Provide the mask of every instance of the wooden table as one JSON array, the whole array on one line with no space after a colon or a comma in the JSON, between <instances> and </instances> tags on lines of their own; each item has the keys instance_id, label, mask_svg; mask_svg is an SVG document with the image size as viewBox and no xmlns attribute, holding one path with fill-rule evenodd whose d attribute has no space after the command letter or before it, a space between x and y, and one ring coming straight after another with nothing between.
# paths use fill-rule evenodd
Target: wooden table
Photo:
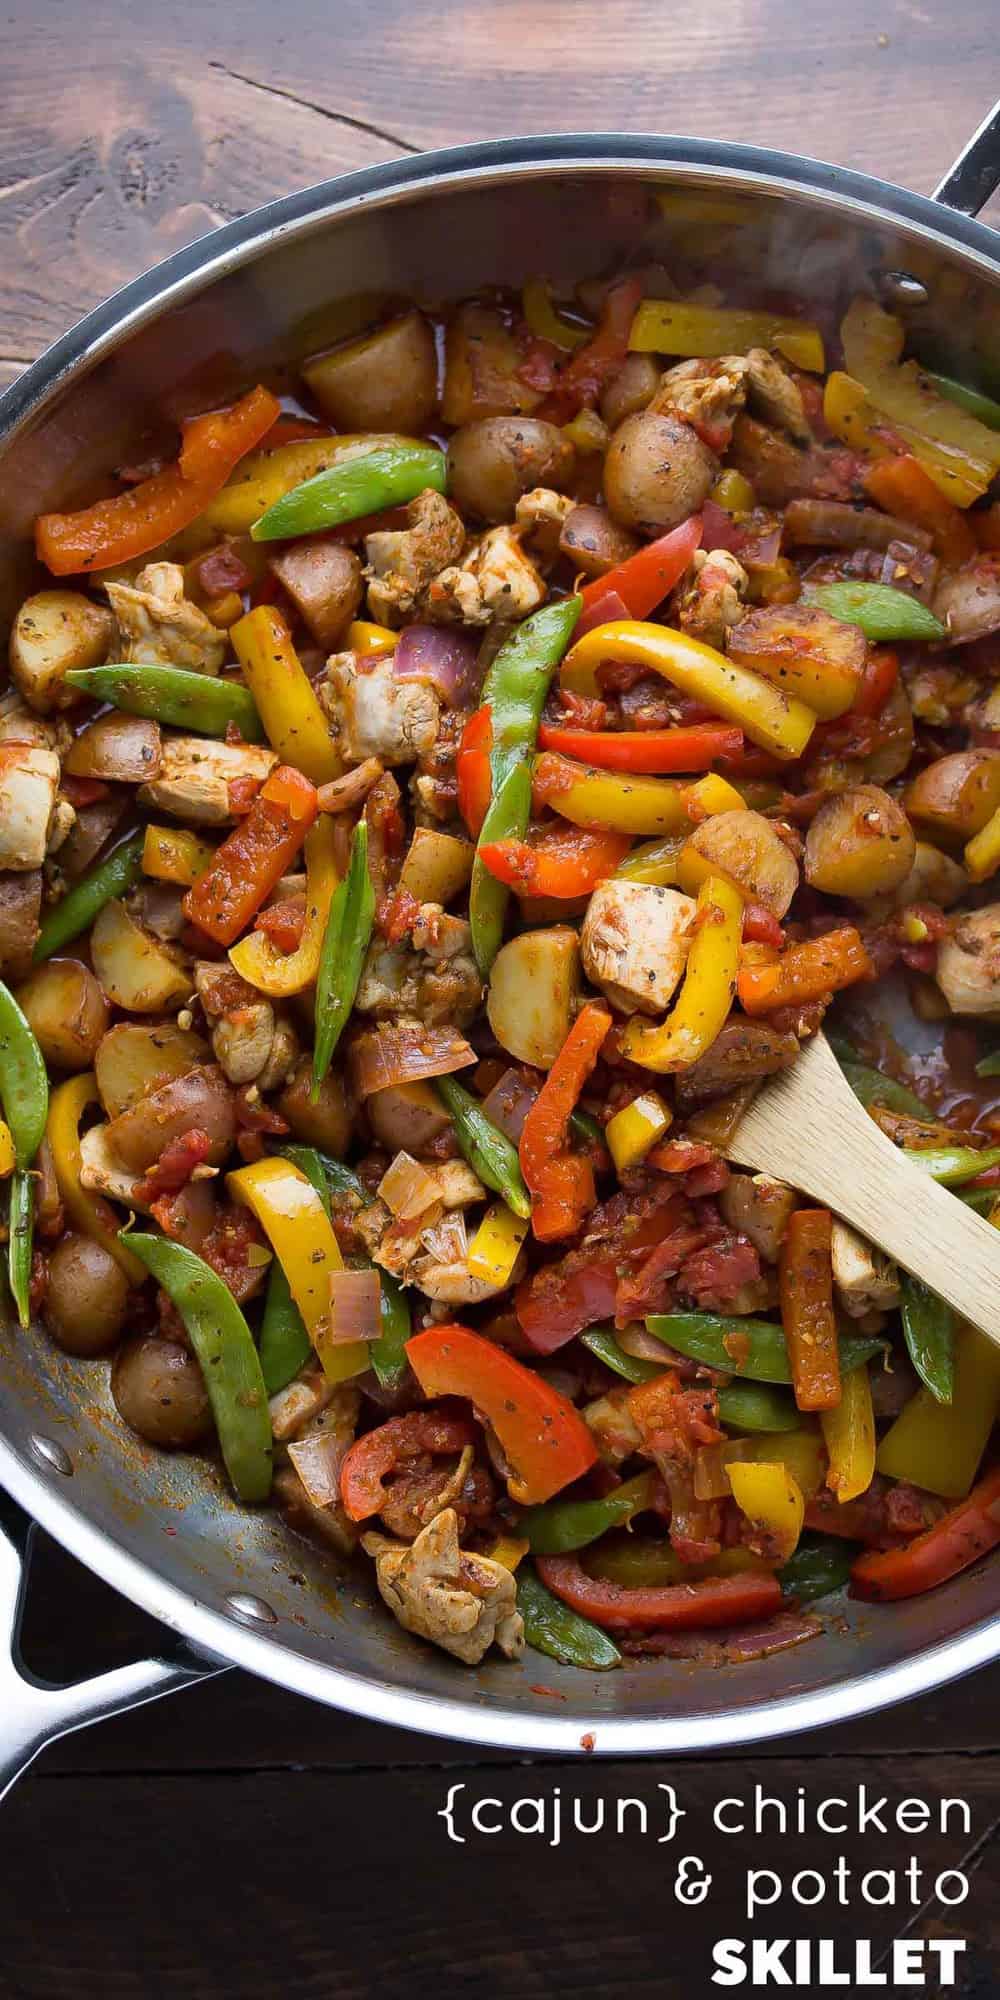
<instances>
[{"instance_id":1,"label":"wooden table","mask_svg":"<svg viewBox=\"0 0 1000 2000\"><path fill-rule=\"evenodd\" d=\"M0 1818L0 1992L10 2000L248 1996L272 1993L392 1999L447 1991L528 2000L559 1994L689 1996L713 1993L706 1939L729 1935L872 1936L877 1960L894 1934L970 1940L958 1991L986 1997L1000 1986L999 1721L1000 1669L867 1723L732 1758L637 1766L535 1767L354 1722L234 1674L63 1743L21 1784ZM293 0L291 5L124 7L120 0L11 0L4 26L6 124L0 146L0 381L11 377L86 307L184 241L272 196L346 169L466 138L557 129L673 130L799 148L930 191L996 93L996 14L989 0L952 0L948 8L909 0L841 0L833 10L794 0L723 0L686 10L647 0L424 0ZM969 1801L971 1835L731 1843L706 1831L714 1802L757 1781L789 1800L800 1783L813 1801L866 1783L877 1794ZM927 1893L917 1909L796 1912L747 1926L736 1891L745 1866L828 1867L841 1846L864 1868L899 1866L912 1851L972 1875L969 1905L950 1914ZM690 1815L676 1848L627 1835L570 1836L557 1848L511 1830L451 1845L438 1812L452 1783L510 1802L528 1794L656 1795L672 1781ZM49 1549L27 1640L41 1672L122 1658L143 1640L143 1619ZM679 1910L671 1891L678 1852L700 1853L716 1877L711 1913Z\"/></svg>"}]
</instances>

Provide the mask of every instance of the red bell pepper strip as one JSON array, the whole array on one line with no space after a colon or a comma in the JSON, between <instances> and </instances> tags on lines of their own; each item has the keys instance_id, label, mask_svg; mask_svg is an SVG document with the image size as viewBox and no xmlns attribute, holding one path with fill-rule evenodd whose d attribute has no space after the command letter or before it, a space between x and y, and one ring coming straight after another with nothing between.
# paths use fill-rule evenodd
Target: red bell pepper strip
<instances>
[{"instance_id":1,"label":"red bell pepper strip","mask_svg":"<svg viewBox=\"0 0 1000 2000\"><path fill-rule=\"evenodd\" d=\"M521 1505L542 1503L587 1472L597 1459L596 1445L589 1428L568 1399L505 1350L458 1323L430 1327L405 1343L408 1360L425 1394L468 1397L480 1417L490 1424L512 1469L508 1476L509 1495Z\"/></svg>"},{"instance_id":2,"label":"red bell pepper strip","mask_svg":"<svg viewBox=\"0 0 1000 2000\"><path fill-rule=\"evenodd\" d=\"M887 647L871 647L850 713L869 717L879 715L895 688L898 678L898 658L896 652Z\"/></svg>"},{"instance_id":3,"label":"red bell pepper strip","mask_svg":"<svg viewBox=\"0 0 1000 2000\"><path fill-rule=\"evenodd\" d=\"M597 885L613 874L631 846L630 836L599 829L583 829L568 823L545 829L533 844L521 839L509 838L479 846L479 856L489 873L524 896L570 899L590 893Z\"/></svg>"},{"instance_id":4,"label":"red bell pepper strip","mask_svg":"<svg viewBox=\"0 0 1000 2000\"><path fill-rule=\"evenodd\" d=\"M968 1497L905 1547L863 1554L851 1571L851 1591L854 1596L872 1602L887 1602L920 1594L951 1579L1000 1542L1000 1468L995 1469L974 1487Z\"/></svg>"},{"instance_id":5,"label":"red bell pepper strip","mask_svg":"<svg viewBox=\"0 0 1000 2000\"><path fill-rule=\"evenodd\" d=\"M41 514L36 523L36 550L41 561L56 575L99 570L134 559L157 547L191 523L221 490L239 460L259 444L281 413L277 397L259 385L227 410L196 417L185 422L179 460L126 491L71 514Z\"/></svg>"},{"instance_id":6,"label":"red bell pepper strip","mask_svg":"<svg viewBox=\"0 0 1000 2000\"><path fill-rule=\"evenodd\" d=\"M833 1307L833 1282L831 1252L832 1216L827 1209L799 1209L790 1216L781 1245L779 1272L781 1311L796 1405L802 1411L830 1410L841 1402L841 1382L837 1330Z\"/></svg>"},{"instance_id":7,"label":"red bell pepper strip","mask_svg":"<svg viewBox=\"0 0 1000 2000\"><path fill-rule=\"evenodd\" d=\"M672 590L689 566L694 553L701 543L703 526L702 516L697 514L641 549L603 576L592 581L581 591L585 615L608 592L615 592L627 606L626 617L644 621ZM579 625L575 637L580 638Z\"/></svg>"},{"instance_id":8,"label":"red bell pepper strip","mask_svg":"<svg viewBox=\"0 0 1000 2000\"><path fill-rule=\"evenodd\" d=\"M217 851L211 866L185 895L182 907L189 920L219 944L229 947L247 927L298 853L317 814L317 789L295 768L285 765L278 767L259 790L247 815Z\"/></svg>"},{"instance_id":9,"label":"red bell pepper strip","mask_svg":"<svg viewBox=\"0 0 1000 2000\"><path fill-rule=\"evenodd\" d=\"M560 424L570 421L584 406L596 403L602 391L621 367L627 355L631 326L643 293L643 278L635 276L623 279L611 287L606 296L598 327L593 336L577 350L561 373L554 389L538 410L537 415L544 420Z\"/></svg>"},{"instance_id":10,"label":"red bell pepper strip","mask_svg":"<svg viewBox=\"0 0 1000 2000\"><path fill-rule=\"evenodd\" d=\"M611 1025L611 1015L604 1007L588 1002L580 1011L525 1121L518 1150L523 1177L533 1196L532 1228L537 1240L548 1241L575 1234L597 1199L591 1162L570 1151L569 1120Z\"/></svg>"},{"instance_id":11,"label":"red bell pepper strip","mask_svg":"<svg viewBox=\"0 0 1000 2000\"><path fill-rule=\"evenodd\" d=\"M456 772L459 812L471 836L478 839L491 799L491 779L492 719L489 704L482 706L470 716L464 727L456 759Z\"/></svg>"},{"instance_id":12,"label":"red bell pepper strip","mask_svg":"<svg viewBox=\"0 0 1000 2000\"><path fill-rule=\"evenodd\" d=\"M539 727L539 747L601 768L643 774L709 771L719 758L738 756L743 747L743 730L721 723L647 731L601 732L544 724Z\"/></svg>"},{"instance_id":13,"label":"red bell pepper strip","mask_svg":"<svg viewBox=\"0 0 1000 2000\"><path fill-rule=\"evenodd\" d=\"M345 1454L340 1473L341 1500L351 1521L367 1520L379 1512L387 1496L386 1481L401 1466L423 1455L440 1456L459 1452L476 1442L477 1435L474 1424L464 1413L440 1409L420 1409L396 1416L356 1440Z\"/></svg>"},{"instance_id":14,"label":"red bell pepper strip","mask_svg":"<svg viewBox=\"0 0 1000 2000\"><path fill-rule=\"evenodd\" d=\"M753 1571L688 1583L634 1587L587 1575L575 1555L536 1557L536 1568L547 1588L579 1614L610 1630L693 1630L746 1623L779 1611L783 1605L782 1588L773 1574Z\"/></svg>"},{"instance_id":15,"label":"red bell pepper strip","mask_svg":"<svg viewBox=\"0 0 1000 2000\"><path fill-rule=\"evenodd\" d=\"M737 994L744 1011L753 1015L823 997L861 980L874 978L874 968L859 933L850 925L787 948L781 957L768 964L743 966L737 977Z\"/></svg>"},{"instance_id":16,"label":"red bell pepper strip","mask_svg":"<svg viewBox=\"0 0 1000 2000\"><path fill-rule=\"evenodd\" d=\"M770 912L758 904L749 903L744 907L741 933L743 942L754 942L767 944L779 950L784 946L785 935L779 920Z\"/></svg>"}]
</instances>

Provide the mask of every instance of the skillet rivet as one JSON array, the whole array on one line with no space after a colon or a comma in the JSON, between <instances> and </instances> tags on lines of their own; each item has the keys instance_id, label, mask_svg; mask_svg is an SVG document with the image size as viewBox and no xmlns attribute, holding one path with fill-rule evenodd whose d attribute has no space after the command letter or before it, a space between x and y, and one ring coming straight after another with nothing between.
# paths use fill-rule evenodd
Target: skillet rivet
<instances>
[{"instance_id":1,"label":"skillet rivet","mask_svg":"<svg viewBox=\"0 0 1000 2000\"><path fill-rule=\"evenodd\" d=\"M45 1470L51 1470L67 1477L73 1476L74 1469L72 1461L67 1451L60 1443L36 1432L29 1437L27 1450L34 1461Z\"/></svg>"},{"instance_id":2,"label":"skillet rivet","mask_svg":"<svg viewBox=\"0 0 1000 2000\"><path fill-rule=\"evenodd\" d=\"M928 304L929 296L927 287L920 279L905 271L891 271L885 273L881 281L881 288L884 297L893 303L912 306Z\"/></svg>"},{"instance_id":3,"label":"skillet rivet","mask_svg":"<svg viewBox=\"0 0 1000 2000\"><path fill-rule=\"evenodd\" d=\"M240 1622L249 1625L272 1625L278 1622L277 1614L270 1605L260 1598L248 1593L232 1593L225 1598L225 1605L230 1614Z\"/></svg>"}]
</instances>

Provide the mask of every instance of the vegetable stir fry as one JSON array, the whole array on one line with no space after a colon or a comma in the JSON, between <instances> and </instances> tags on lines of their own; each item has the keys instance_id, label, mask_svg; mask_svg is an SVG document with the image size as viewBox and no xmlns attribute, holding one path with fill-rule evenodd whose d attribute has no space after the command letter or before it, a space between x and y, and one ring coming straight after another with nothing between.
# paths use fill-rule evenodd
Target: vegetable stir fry
<instances>
[{"instance_id":1,"label":"vegetable stir fry","mask_svg":"<svg viewBox=\"0 0 1000 2000\"><path fill-rule=\"evenodd\" d=\"M1000 1354L921 1283L796 1189L729 1167L726 1148L751 1097L825 1023L850 1084L892 1144L1000 1226L1000 1056L989 1032L1000 1011L1000 417L989 398L906 358L903 327L866 296L818 324L779 301L683 295L634 272L570 292L539 279L434 316L410 308L303 366L295 405L264 386L185 424L175 456L122 474L87 507L37 519L38 587L16 613L0 719L0 1150L11 1339L37 1315L66 1354L109 1363L120 1421L157 1448L208 1453L243 1504L274 1503L295 1528L371 1565L384 1603L406 1629L468 1664L531 1647L593 1673L647 1654L736 1662L809 1641L833 1592L891 1600L940 1586L1000 1542ZM916 1067L883 1027L884 997L916 1016L928 1058Z\"/></svg>"}]
</instances>

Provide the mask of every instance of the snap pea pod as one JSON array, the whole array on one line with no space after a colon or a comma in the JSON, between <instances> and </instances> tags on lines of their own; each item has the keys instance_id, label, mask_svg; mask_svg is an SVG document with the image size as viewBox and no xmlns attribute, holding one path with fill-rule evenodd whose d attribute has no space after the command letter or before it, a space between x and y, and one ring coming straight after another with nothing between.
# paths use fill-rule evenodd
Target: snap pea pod
<instances>
[{"instance_id":1,"label":"snap pea pod","mask_svg":"<svg viewBox=\"0 0 1000 2000\"><path fill-rule=\"evenodd\" d=\"M284 539L322 531L362 516L407 503L427 488L445 493L447 468L445 454L433 447L415 443L381 446L325 469L283 495L251 526L253 541Z\"/></svg>"},{"instance_id":2,"label":"snap pea pod","mask_svg":"<svg viewBox=\"0 0 1000 2000\"><path fill-rule=\"evenodd\" d=\"M953 1400L954 1376L955 1321L951 1307L918 1279L905 1272L900 1273L902 1323L908 1352L918 1375L938 1403L950 1404Z\"/></svg>"},{"instance_id":3,"label":"snap pea pod","mask_svg":"<svg viewBox=\"0 0 1000 2000\"><path fill-rule=\"evenodd\" d=\"M605 1671L622 1665L622 1655L604 1631L572 1611L551 1594L531 1568L524 1563L517 1572L517 1605L523 1619L527 1644L562 1663L592 1670Z\"/></svg>"},{"instance_id":4,"label":"snap pea pod","mask_svg":"<svg viewBox=\"0 0 1000 2000\"><path fill-rule=\"evenodd\" d=\"M275 1257L271 1265L259 1339L260 1364L268 1396L281 1390L298 1374L313 1353L312 1343L292 1294L286 1274L279 1260ZM281 1154L305 1174L329 1211L328 1185L323 1161L316 1149L294 1145L283 1148Z\"/></svg>"},{"instance_id":5,"label":"snap pea pod","mask_svg":"<svg viewBox=\"0 0 1000 2000\"><path fill-rule=\"evenodd\" d=\"M404 1347L412 1332L410 1307L404 1289L390 1273L378 1266L380 1283L380 1311L382 1332L370 1347L371 1365L381 1385L386 1388L399 1387L409 1366ZM367 1206L371 1198L358 1176L343 1163L308 1146L290 1145L282 1148L283 1156L303 1171L311 1181L329 1214L331 1193L352 1193ZM311 1348L303 1325L307 1351L306 1358Z\"/></svg>"},{"instance_id":6,"label":"snap pea pod","mask_svg":"<svg viewBox=\"0 0 1000 2000\"><path fill-rule=\"evenodd\" d=\"M317 1152L316 1157L320 1160L329 1190L335 1193L352 1193L367 1205L372 1198L359 1177L343 1163L324 1153ZM290 1157L294 1149L288 1149Z\"/></svg>"},{"instance_id":7,"label":"snap pea pod","mask_svg":"<svg viewBox=\"0 0 1000 2000\"><path fill-rule=\"evenodd\" d=\"M526 1220L531 1215L531 1201L521 1172L517 1150L508 1138L489 1118L475 1097L451 1076L436 1078L436 1089L449 1114L462 1153L484 1184L500 1195L514 1214Z\"/></svg>"},{"instance_id":8,"label":"snap pea pod","mask_svg":"<svg viewBox=\"0 0 1000 2000\"><path fill-rule=\"evenodd\" d=\"M602 1499L556 1501L528 1509L521 1517L518 1531L527 1536L532 1554L560 1554L584 1548L612 1528L627 1522L650 1507L655 1478L655 1473L645 1472L627 1481Z\"/></svg>"},{"instance_id":9,"label":"snap pea pod","mask_svg":"<svg viewBox=\"0 0 1000 2000\"><path fill-rule=\"evenodd\" d=\"M857 625L868 639L876 642L936 640L945 637L945 627L921 601L888 585L860 582L835 582L809 587L803 592L803 600L839 619Z\"/></svg>"},{"instance_id":10,"label":"snap pea pod","mask_svg":"<svg viewBox=\"0 0 1000 2000\"><path fill-rule=\"evenodd\" d=\"M981 391L973 389L951 377L932 371L923 371L927 379L942 396L970 413L990 428L1000 431L1000 403Z\"/></svg>"},{"instance_id":11,"label":"snap pea pod","mask_svg":"<svg viewBox=\"0 0 1000 2000\"><path fill-rule=\"evenodd\" d=\"M532 783L529 765L522 763L509 770L499 789L495 789L481 829L472 871L469 895L469 915L474 954L481 976L487 978L501 944L504 920L510 893L508 887L491 874L479 858L479 847L504 839L523 837L530 820Z\"/></svg>"},{"instance_id":12,"label":"snap pea pod","mask_svg":"<svg viewBox=\"0 0 1000 2000\"><path fill-rule=\"evenodd\" d=\"M928 1107L908 1088L874 1068L859 1062L842 1060L840 1066L855 1095L867 1110L875 1103L889 1110L919 1118L928 1119Z\"/></svg>"},{"instance_id":13,"label":"snap pea pod","mask_svg":"<svg viewBox=\"0 0 1000 2000\"><path fill-rule=\"evenodd\" d=\"M178 1310L202 1370L226 1468L237 1496L245 1502L259 1502L269 1497L272 1469L272 1432L265 1385L258 1353L244 1315L226 1284L198 1255L179 1243L148 1234L121 1231L120 1240L144 1264Z\"/></svg>"},{"instance_id":14,"label":"snap pea pod","mask_svg":"<svg viewBox=\"0 0 1000 2000\"><path fill-rule=\"evenodd\" d=\"M322 947L316 989L316 1018L313 1063L313 1097L318 1093L354 1003L373 926L375 899L368 867L366 823L362 820L354 828L348 872L333 894Z\"/></svg>"},{"instance_id":15,"label":"snap pea pod","mask_svg":"<svg viewBox=\"0 0 1000 2000\"><path fill-rule=\"evenodd\" d=\"M988 1217L1000 1197L1000 1189L994 1188L956 1190L957 1199L977 1213Z\"/></svg>"},{"instance_id":16,"label":"snap pea pod","mask_svg":"<svg viewBox=\"0 0 1000 2000\"><path fill-rule=\"evenodd\" d=\"M577 1137L587 1143L599 1146L606 1151L606 1143L604 1129L597 1118L578 1107L571 1113L569 1121L570 1128Z\"/></svg>"},{"instance_id":17,"label":"snap pea pod","mask_svg":"<svg viewBox=\"0 0 1000 2000\"><path fill-rule=\"evenodd\" d=\"M15 1167L10 1190L8 1220L8 1274L21 1328L30 1326L30 1288L34 1218L34 1187L29 1171L45 1131L48 1109L48 1080L44 1058L34 1034L17 1001L4 984L0 982L0 1101L14 1147Z\"/></svg>"},{"instance_id":18,"label":"snap pea pod","mask_svg":"<svg viewBox=\"0 0 1000 2000\"><path fill-rule=\"evenodd\" d=\"M246 742L265 741L263 726L251 692L238 682L163 664L111 664L89 669L72 670L65 676L67 683L86 694L130 714L213 737L224 737L230 724L235 724Z\"/></svg>"},{"instance_id":19,"label":"snap pea pod","mask_svg":"<svg viewBox=\"0 0 1000 2000\"><path fill-rule=\"evenodd\" d=\"M796 1431L802 1427L802 1417L790 1396L768 1383L736 1381L717 1390L717 1404L720 1421L729 1429L749 1433L775 1433Z\"/></svg>"},{"instance_id":20,"label":"snap pea pod","mask_svg":"<svg viewBox=\"0 0 1000 2000\"><path fill-rule=\"evenodd\" d=\"M801 1602L809 1602L824 1597L845 1586L849 1582L851 1568L857 1552L854 1544L839 1538L807 1535L802 1538L793 1554L777 1573L778 1580L786 1595L795 1597Z\"/></svg>"},{"instance_id":21,"label":"snap pea pod","mask_svg":"<svg viewBox=\"0 0 1000 2000\"><path fill-rule=\"evenodd\" d=\"M633 1384L645 1382L663 1373L668 1364L666 1358L661 1364L628 1354L621 1346L610 1327L598 1325L587 1330L579 1336L582 1344L612 1371Z\"/></svg>"},{"instance_id":22,"label":"snap pea pod","mask_svg":"<svg viewBox=\"0 0 1000 2000\"><path fill-rule=\"evenodd\" d=\"M941 1185L953 1187L977 1177L981 1172L1000 1164L1000 1147L979 1149L960 1145L929 1148L905 1148L905 1155L908 1161Z\"/></svg>"},{"instance_id":23,"label":"snap pea pod","mask_svg":"<svg viewBox=\"0 0 1000 2000\"><path fill-rule=\"evenodd\" d=\"M995 1050L975 1064L976 1075L983 1078L989 1078L1000 1074L1000 1050Z\"/></svg>"},{"instance_id":24,"label":"snap pea pod","mask_svg":"<svg viewBox=\"0 0 1000 2000\"><path fill-rule=\"evenodd\" d=\"M46 960L90 927L103 907L109 902L126 894L141 879L144 835L141 831L133 835L81 879L43 919L33 953L35 963Z\"/></svg>"},{"instance_id":25,"label":"snap pea pod","mask_svg":"<svg viewBox=\"0 0 1000 2000\"><path fill-rule=\"evenodd\" d=\"M742 1317L691 1312L648 1316L645 1323L648 1331L687 1357L742 1378L776 1384L789 1384L792 1378L784 1331L780 1324ZM840 1374L848 1374L886 1349L885 1340L871 1336L849 1333L838 1336Z\"/></svg>"}]
</instances>

